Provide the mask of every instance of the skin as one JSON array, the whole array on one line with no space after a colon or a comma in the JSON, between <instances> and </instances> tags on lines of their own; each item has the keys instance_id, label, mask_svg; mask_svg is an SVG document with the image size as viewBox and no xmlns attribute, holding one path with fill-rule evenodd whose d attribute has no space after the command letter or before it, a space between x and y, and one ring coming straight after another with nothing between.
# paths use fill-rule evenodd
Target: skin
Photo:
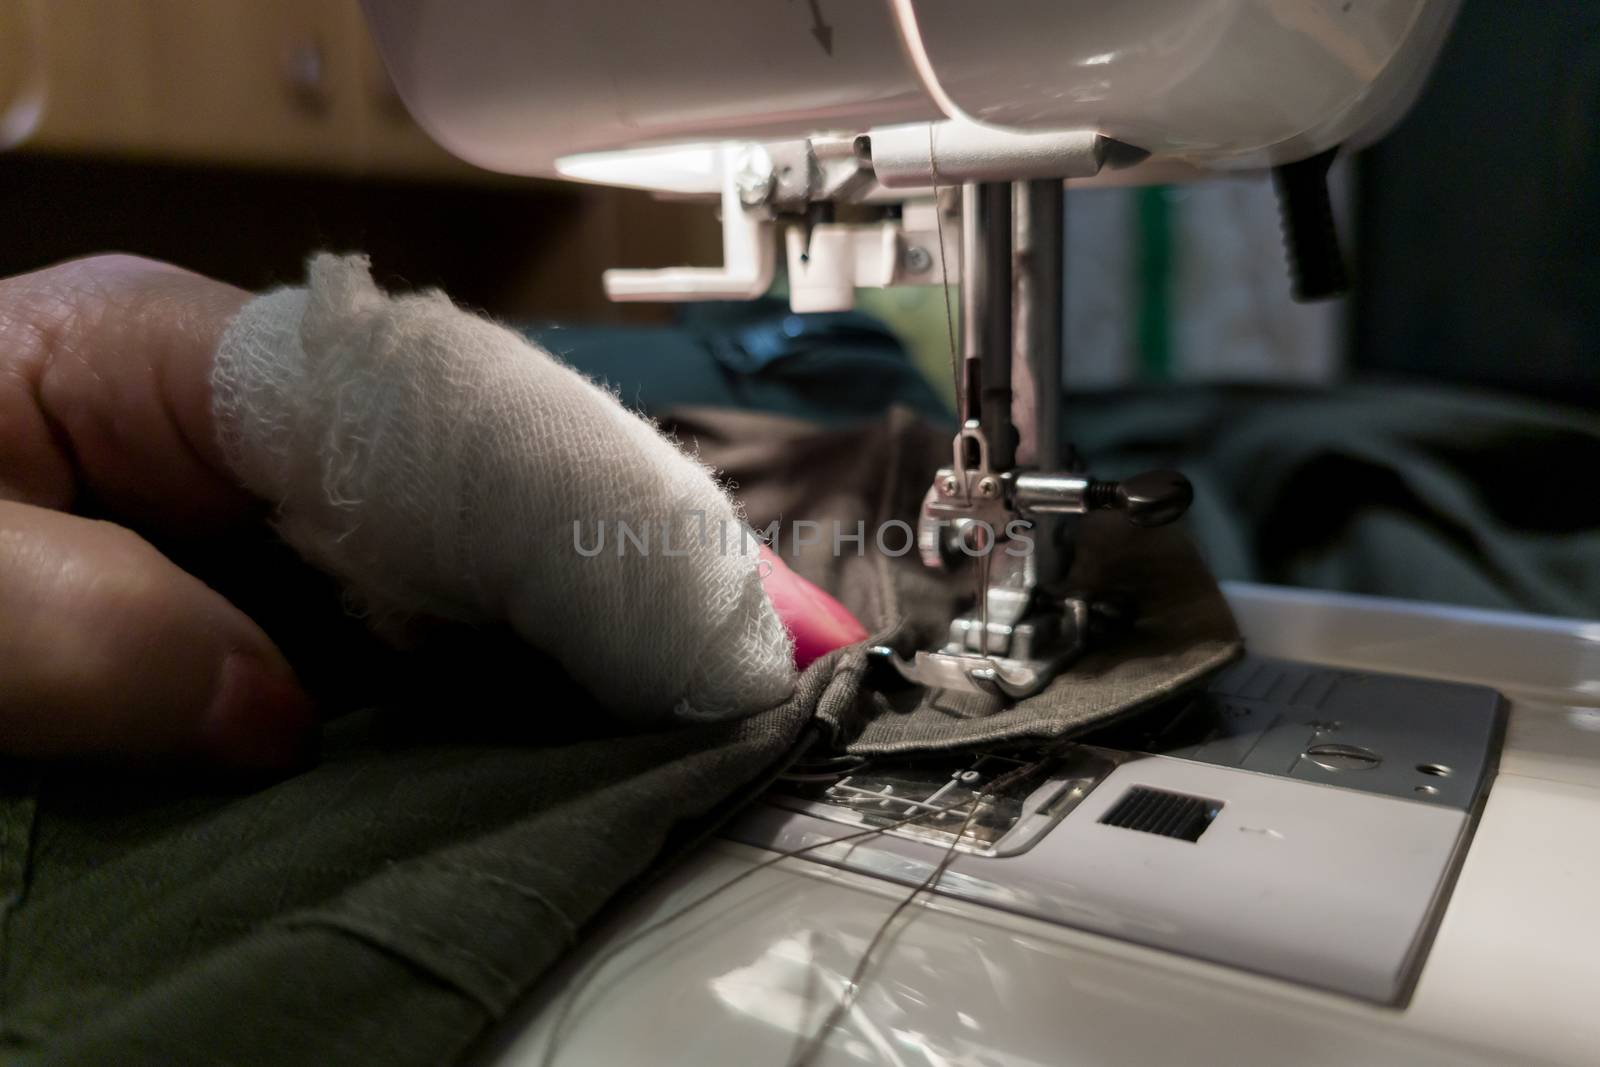
<instances>
[{"instance_id":1,"label":"skin","mask_svg":"<svg viewBox=\"0 0 1600 1067\"><path fill-rule=\"evenodd\" d=\"M69 758L156 764L189 763L258 771L292 766L303 759L317 725L315 710L285 658L255 623L222 597L163 556L137 533L200 538L263 522L264 509L229 477L212 424L209 380L213 353L226 323L251 294L175 267L129 256L107 254L0 281L0 753L43 759ZM768 570L767 589L796 642L801 663L865 634L828 596L781 566ZM102 519L73 514L91 507Z\"/></svg>"}]
</instances>

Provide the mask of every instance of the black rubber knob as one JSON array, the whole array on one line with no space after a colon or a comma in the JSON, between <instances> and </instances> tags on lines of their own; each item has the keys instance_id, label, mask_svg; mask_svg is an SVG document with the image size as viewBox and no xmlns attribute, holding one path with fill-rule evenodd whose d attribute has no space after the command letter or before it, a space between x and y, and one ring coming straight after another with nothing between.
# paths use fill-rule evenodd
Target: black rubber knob
<instances>
[{"instance_id":1,"label":"black rubber knob","mask_svg":"<svg viewBox=\"0 0 1600 1067\"><path fill-rule=\"evenodd\" d=\"M1154 527L1169 524L1183 516L1193 502L1193 486L1183 474L1170 470L1157 470L1142 473L1119 482L1091 482L1086 494L1090 508L1121 510L1131 524L1143 527Z\"/></svg>"},{"instance_id":2,"label":"black rubber knob","mask_svg":"<svg viewBox=\"0 0 1600 1067\"><path fill-rule=\"evenodd\" d=\"M1279 198L1282 227L1292 284L1292 296L1298 302L1313 302L1342 296L1350 292L1349 278L1340 246L1327 181L1328 171L1337 154L1337 147L1306 159L1272 168L1272 175Z\"/></svg>"}]
</instances>

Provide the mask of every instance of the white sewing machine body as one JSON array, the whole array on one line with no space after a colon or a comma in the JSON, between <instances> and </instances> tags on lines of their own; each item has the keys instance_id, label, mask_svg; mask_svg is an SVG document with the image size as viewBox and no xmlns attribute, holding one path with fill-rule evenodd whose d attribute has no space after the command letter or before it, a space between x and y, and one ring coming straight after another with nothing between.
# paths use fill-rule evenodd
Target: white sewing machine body
<instances>
[{"instance_id":1,"label":"white sewing machine body","mask_svg":"<svg viewBox=\"0 0 1600 1067\"><path fill-rule=\"evenodd\" d=\"M376 38L400 93L419 123L454 154L492 170L638 188L721 204L724 266L605 272L606 291L615 300L751 299L766 292L775 277L773 224L784 223L791 300L796 311L847 310L855 287L956 283L962 266L925 211L864 226L798 219L816 203L882 205L928 199L931 185L1067 178L1084 185L1161 182L1289 163L1344 145L1358 147L1382 135L1415 99L1449 26L1459 0L1141 0L1127 3L1045 0L762 0L758 2L597 0L364 0Z\"/></svg>"},{"instance_id":2,"label":"white sewing machine body","mask_svg":"<svg viewBox=\"0 0 1600 1067\"><path fill-rule=\"evenodd\" d=\"M1227 591L1250 650L1254 665L1197 702L1212 719L1200 738L1073 749L1043 785L990 810L884 952L818 1062L919 1064L1594 1063L1600 1018L1590 1005L1600 936L1600 855L1584 832L1600 815L1600 636L1592 625L1239 585ZM1066 466L1059 430L1061 183L1152 182L1271 165L1286 188L1311 189L1311 229L1326 221L1325 164L1334 149L1375 139L1411 104L1449 27L1456 0L680 0L366 0L378 41L407 105L441 142L471 162L506 171L643 188L718 203L725 233L723 265L607 273L615 299L721 299L760 296L771 286L781 225L795 311L848 308L859 285L961 284L961 429L923 507L961 533L985 515L1065 522L1094 507L1120 507L1135 526L1168 522L1187 506L1187 482L1155 472L1110 487ZM784 861L626 948L589 982L551 1045L564 994L600 953L778 851L825 841L906 811L985 771L977 764L925 780L856 766L775 791L586 942L487 1051L509 1064L782 1063L818 1028L889 909L932 869L957 833L907 827ZM986 578L984 611L952 619L948 644L894 664L910 682L1012 698L1039 691L1081 649L1093 603L1064 592L1045 557ZM955 571L937 526L919 548L927 566Z\"/></svg>"},{"instance_id":3,"label":"white sewing machine body","mask_svg":"<svg viewBox=\"0 0 1600 1067\"><path fill-rule=\"evenodd\" d=\"M1208 168L1261 167L1383 132L1410 105L1449 24L1457 0L1140 0L1115 4L1097 0L814 0L677 0L669 4L595 0L579 4L547 0L368 0L374 28L404 98L423 126L461 158L495 170L715 194L718 184L674 184L668 169L652 175L648 157L636 157L636 170L577 157L653 146L787 140L826 131L860 134L902 124L958 117L1010 131L1092 130L1150 153L1149 164L1175 162Z\"/></svg>"}]
</instances>

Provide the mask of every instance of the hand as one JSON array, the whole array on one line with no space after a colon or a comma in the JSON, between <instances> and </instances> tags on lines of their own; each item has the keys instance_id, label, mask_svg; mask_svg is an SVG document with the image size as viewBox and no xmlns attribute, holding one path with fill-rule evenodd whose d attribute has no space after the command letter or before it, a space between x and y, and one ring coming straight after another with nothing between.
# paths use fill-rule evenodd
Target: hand
<instances>
[{"instance_id":1,"label":"hand","mask_svg":"<svg viewBox=\"0 0 1600 1067\"><path fill-rule=\"evenodd\" d=\"M282 654L255 623L132 531L191 537L221 534L262 520L262 508L229 475L213 426L209 380L213 353L226 324L250 294L168 265L126 256L100 256L0 282L0 752L24 756L206 761L259 769L289 766L299 759L316 725L314 709ZM863 633L832 599L777 564L765 585L804 662ZM132 528L67 513L72 509L93 511Z\"/></svg>"},{"instance_id":2,"label":"hand","mask_svg":"<svg viewBox=\"0 0 1600 1067\"><path fill-rule=\"evenodd\" d=\"M0 749L15 755L206 759L248 767L279 767L295 760L315 722L312 707L283 656L251 620L126 527L64 513L87 507L152 533L205 536L260 519L258 506L227 475L212 428L208 379L211 356L224 325L249 296L243 291L178 269L133 257L102 255L0 282Z\"/></svg>"}]
</instances>

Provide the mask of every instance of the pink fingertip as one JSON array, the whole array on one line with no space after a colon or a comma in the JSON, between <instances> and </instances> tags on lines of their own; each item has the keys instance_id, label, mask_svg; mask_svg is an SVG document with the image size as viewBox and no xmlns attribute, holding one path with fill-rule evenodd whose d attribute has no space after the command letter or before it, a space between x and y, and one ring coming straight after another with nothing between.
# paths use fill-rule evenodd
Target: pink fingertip
<instances>
[{"instance_id":1,"label":"pink fingertip","mask_svg":"<svg viewBox=\"0 0 1600 1067\"><path fill-rule=\"evenodd\" d=\"M834 597L790 569L770 547L761 545L759 558L766 564L761 568L763 586L778 615L793 639L795 665L800 670L832 650L866 639L867 629Z\"/></svg>"}]
</instances>

